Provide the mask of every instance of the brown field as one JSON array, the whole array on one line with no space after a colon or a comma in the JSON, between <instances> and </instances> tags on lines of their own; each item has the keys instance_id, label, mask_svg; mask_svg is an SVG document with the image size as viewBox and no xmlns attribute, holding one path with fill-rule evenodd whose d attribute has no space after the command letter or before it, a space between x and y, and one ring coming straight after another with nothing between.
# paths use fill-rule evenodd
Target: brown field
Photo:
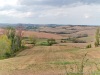
<instances>
[{"instance_id":1,"label":"brown field","mask_svg":"<svg viewBox=\"0 0 100 75\"><path fill-rule=\"evenodd\" d=\"M39 31L51 33L50 32L52 33L53 31L55 33L59 32L70 33L66 35L80 34L85 34L92 35L93 36L97 27L91 26L59 26L54 28L50 27L43 27L37 30Z\"/></svg>"},{"instance_id":2,"label":"brown field","mask_svg":"<svg viewBox=\"0 0 100 75\"><path fill-rule=\"evenodd\" d=\"M77 63L80 64L82 60L84 55L88 52L87 56L85 57L89 60L87 64L84 69L85 72L92 71L98 70L97 69L94 63L100 63L100 47L95 48L94 46L95 38L95 32L97 27L91 26L58 26L54 28L50 27L40 27L37 31L33 31L25 30L23 32L23 37L27 37L34 36L38 38L42 38L47 39L53 38L58 41L64 38L73 37L78 36L80 34L86 34L89 36L85 37L78 38L79 40L83 40L87 42L85 43L73 43L67 42L69 43L65 43L57 42L59 43L52 45L54 46L35 46L17 53L17 55L15 57L7 59L1 60L0 61L0 75L66 75L66 70L67 70L71 69L69 67L73 66L74 67L76 62ZM91 44L92 46L92 48L86 48L87 44L88 45ZM2 33L5 30L0 29ZM25 45L30 46L32 46L33 45L27 44ZM99 69L100 68L100 64L98 64ZM60 34L63 32L64 32L64 34ZM83 74L86 75L90 75L88 74ZM41 40L40 42L43 40L39 39Z\"/></svg>"},{"instance_id":3,"label":"brown field","mask_svg":"<svg viewBox=\"0 0 100 75\"><path fill-rule=\"evenodd\" d=\"M48 33L40 32L28 31L24 31L23 34L24 37L37 36L35 37L42 38L46 38L50 39L51 38L56 39L60 39L64 38L60 35Z\"/></svg>"},{"instance_id":4,"label":"brown field","mask_svg":"<svg viewBox=\"0 0 100 75\"><path fill-rule=\"evenodd\" d=\"M73 61L74 63L73 58L75 58L75 60L79 60L79 62L82 58L82 54L83 55L87 52L89 52L87 56L91 61L91 59L94 60L98 61L96 59L100 60L100 48L84 49L74 48L66 46L38 46L31 49L28 49L23 51L18 54L17 55L16 57L8 59L2 60L0 60L0 75L65 75L66 73L66 71L63 64L60 63L62 62L66 62L66 66L67 66L72 63Z\"/></svg>"},{"instance_id":5,"label":"brown field","mask_svg":"<svg viewBox=\"0 0 100 75\"><path fill-rule=\"evenodd\" d=\"M22 33L23 37L27 37L34 36L38 38L42 38L49 39L51 38L56 39L60 39L65 38L63 36L56 34L49 33L39 32L31 31L27 31L23 30L23 35ZM0 31L0 35L6 34L6 30L1 28Z\"/></svg>"},{"instance_id":6,"label":"brown field","mask_svg":"<svg viewBox=\"0 0 100 75\"><path fill-rule=\"evenodd\" d=\"M59 26L52 28L54 27L48 27L44 26L46 27L41 27L37 29L37 33L39 31L40 32L49 33L56 34L62 36L61 39L62 37L65 38L72 37L76 37L81 34L82 35L87 34L88 36L89 37L84 37L78 38L84 40L88 42L90 42L94 41L95 34L97 27L93 26Z\"/></svg>"}]
</instances>

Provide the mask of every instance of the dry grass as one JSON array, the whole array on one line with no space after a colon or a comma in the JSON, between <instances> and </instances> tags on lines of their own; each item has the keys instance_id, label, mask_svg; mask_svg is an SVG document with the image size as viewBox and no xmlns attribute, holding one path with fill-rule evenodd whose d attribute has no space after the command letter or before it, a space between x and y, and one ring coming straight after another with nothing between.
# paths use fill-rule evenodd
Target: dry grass
<instances>
[{"instance_id":1,"label":"dry grass","mask_svg":"<svg viewBox=\"0 0 100 75\"><path fill-rule=\"evenodd\" d=\"M69 64L73 64L75 62L72 57L74 57L76 61L77 61L81 60L83 55L88 51L90 53L86 56L89 58L93 60L95 59L99 59L100 57L100 50L99 50L100 48L84 49L79 49L71 47L65 46L36 46L38 47L33 47L35 48L25 50L19 53L16 57L8 59L2 60L0 60L0 75L65 75L66 73L66 69L65 71L64 65L68 66Z\"/></svg>"}]
</instances>

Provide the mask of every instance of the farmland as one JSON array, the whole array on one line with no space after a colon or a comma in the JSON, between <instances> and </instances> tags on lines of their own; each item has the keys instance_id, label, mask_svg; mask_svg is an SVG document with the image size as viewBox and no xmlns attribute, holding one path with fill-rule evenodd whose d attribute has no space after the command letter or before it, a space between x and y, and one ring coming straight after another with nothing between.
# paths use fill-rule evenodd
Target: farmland
<instances>
[{"instance_id":1,"label":"farmland","mask_svg":"<svg viewBox=\"0 0 100 75\"><path fill-rule=\"evenodd\" d=\"M41 26L35 30L33 29L23 30L23 36L25 42L25 46L27 46L27 48L23 49L20 51L16 52L16 55L10 58L6 59L0 60L0 75L67 75L70 71L73 72L79 72L77 67L78 67L81 69L80 67L83 59L85 56L84 62L85 64L82 72L84 72L84 75L91 75L92 71L94 73L99 72L100 64L100 47L96 47L94 46L95 38L95 34L97 27L95 26L59 26L53 27L45 26ZM37 41L35 45L32 45L31 41L29 40L30 36L34 36ZM53 43L52 45L47 44L48 42L49 44L48 39L50 40L55 39L53 40L57 43ZM2 34L1 35L5 34L5 29L1 29ZM86 49L87 45L91 45L91 48L87 48ZM79 75L81 74L77 74L75 75ZM87 60L89 61L85 61L85 60ZM98 66L98 68L96 67ZM71 73L70 75L72 75ZM97 66L96 65L97 63Z\"/></svg>"},{"instance_id":2,"label":"farmland","mask_svg":"<svg viewBox=\"0 0 100 75\"><path fill-rule=\"evenodd\" d=\"M39 75L37 74L44 75L59 75L57 74L65 75L67 69L64 68L64 66L67 66L73 64L77 61L77 62L81 61L83 55L88 51L89 51L89 54L87 56L91 61L92 59L91 64L92 62L92 61L96 60L98 62L100 58L99 59L100 55L99 56L100 52L100 48L87 49L83 49L75 48L64 46L47 46L49 47L43 46L37 46L39 47L35 47L31 49L27 49L19 53L16 57L3 60L0 60L0 75L6 75L4 74L9 75ZM95 68L93 66L91 70ZM76 60L75 62L73 59L73 58Z\"/></svg>"}]
</instances>

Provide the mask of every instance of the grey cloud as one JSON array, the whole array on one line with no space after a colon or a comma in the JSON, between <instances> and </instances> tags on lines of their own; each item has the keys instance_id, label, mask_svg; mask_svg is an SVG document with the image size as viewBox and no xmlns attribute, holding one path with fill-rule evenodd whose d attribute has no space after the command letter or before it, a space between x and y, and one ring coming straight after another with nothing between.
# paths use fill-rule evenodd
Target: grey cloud
<instances>
[{"instance_id":1,"label":"grey cloud","mask_svg":"<svg viewBox=\"0 0 100 75\"><path fill-rule=\"evenodd\" d=\"M100 0L19 0L18 4L19 2L19 5L14 7L15 6L7 6L0 8L0 11L5 10L10 10L14 9L21 12L27 12L28 11L33 12L37 12L40 11L38 12L51 9L57 6L57 8L66 5L64 6L69 5L76 3L75 6L78 6L77 2L78 4L78 2L86 4L99 3L100 3Z\"/></svg>"},{"instance_id":2,"label":"grey cloud","mask_svg":"<svg viewBox=\"0 0 100 75\"><path fill-rule=\"evenodd\" d=\"M20 3L20 4L25 5L29 5L27 6L34 5L44 5L57 6L69 5L74 3L78 3L79 2L85 4L96 4L100 3L100 0L21 0Z\"/></svg>"},{"instance_id":3,"label":"grey cloud","mask_svg":"<svg viewBox=\"0 0 100 75\"><path fill-rule=\"evenodd\" d=\"M20 4L25 5L30 5L28 6L33 5L46 5L55 6L59 6L71 4L76 2L78 1L72 0L40 0L42 1L36 0L38 1L34 0L21 0L20 3Z\"/></svg>"},{"instance_id":4,"label":"grey cloud","mask_svg":"<svg viewBox=\"0 0 100 75\"><path fill-rule=\"evenodd\" d=\"M15 22L32 23L59 23L72 24L70 23L75 24L85 24L83 23L90 24L88 23L93 24L97 24L95 23L99 24L99 20L100 16L99 17L100 9L99 11L100 5L95 5L100 3L100 0L19 0L19 4L14 6L9 6L7 5L3 7L0 7L1 14L0 15L0 20L1 18L0 22L11 22L9 23ZM88 16L89 19L86 19L85 16ZM90 4L96 4L94 5L89 5ZM23 17L24 15L28 17ZM74 7L74 5L76 6L78 7ZM90 22L87 21L90 20ZM86 4L88 5L84 5L85 4ZM73 7L70 7L71 6Z\"/></svg>"}]
</instances>

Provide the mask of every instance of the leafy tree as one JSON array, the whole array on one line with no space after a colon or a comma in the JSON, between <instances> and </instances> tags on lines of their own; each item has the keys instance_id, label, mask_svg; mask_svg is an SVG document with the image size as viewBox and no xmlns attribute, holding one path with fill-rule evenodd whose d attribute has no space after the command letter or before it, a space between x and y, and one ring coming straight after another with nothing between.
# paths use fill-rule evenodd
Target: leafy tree
<instances>
[{"instance_id":1,"label":"leafy tree","mask_svg":"<svg viewBox=\"0 0 100 75\"><path fill-rule=\"evenodd\" d=\"M96 42L94 43L95 47L98 47L98 43Z\"/></svg>"},{"instance_id":2,"label":"leafy tree","mask_svg":"<svg viewBox=\"0 0 100 75\"><path fill-rule=\"evenodd\" d=\"M20 49L22 45L22 42L23 38L22 40L23 32L24 27L21 25L16 28L17 32L17 35L16 35L18 39L18 45Z\"/></svg>"},{"instance_id":3,"label":"leafy tree","mask_svg":"<svg viewBox=\"0 0 100 75\"><path fill-rule=\"evenodd\" d=\"M33 44L35 46L37 42L37 37L35 37L34 35L29 37L31 44Z\"/></svg>"},{"instance_id":4,"label":"leafy tree","mask_svg":"<svg viewBox=\"0 0 100 75\"><path fill-rule=\"evenodd\" d=\"M96 31L95 39L96 38L95 46L98 46L100 44L99 41L99 35L100 37L99 31L100 33L99 27Z\"/></svg>"},{"instance_id":5,"label":"leafy tree","mask_svg":"<svg viewBox=\"0 0 100 75\"><path fill-rule=\"evenodd\" d=\"M11 42L11 49L13 53L19 50L21 47L22 36L19 34L22 34L18 31L17 33L16 30L14 28L10 27L8 27L7 30L7 36L9 40L10 38Z\"/></svg>"},{"instance_id":6,"label":"leafy tree","mask_svg":"<svg viewBox=\"0 0 100 75\"><path fill-rule=\"evenodd\" d=\"M16 32L15 29L11 27L8 27L7 30L7 35L9 40L10 38L11 42L11 50L14 51L15 49L15 41L16 43L15 38L16 34L15 36Z\"/></svg>"},{"instance_id":7,"label":"leafy tree","mask_svg":"<svg viewBox=\"0 0 100 75\"><path fill-rule=\"evenodd\" d=\"M6 35L2 35L1 37L0 35L0 57L5 57L7 53L8 54L10 55L12 53L11 50L11 39L10 41Z\"/></svg>"}]
</instances>

